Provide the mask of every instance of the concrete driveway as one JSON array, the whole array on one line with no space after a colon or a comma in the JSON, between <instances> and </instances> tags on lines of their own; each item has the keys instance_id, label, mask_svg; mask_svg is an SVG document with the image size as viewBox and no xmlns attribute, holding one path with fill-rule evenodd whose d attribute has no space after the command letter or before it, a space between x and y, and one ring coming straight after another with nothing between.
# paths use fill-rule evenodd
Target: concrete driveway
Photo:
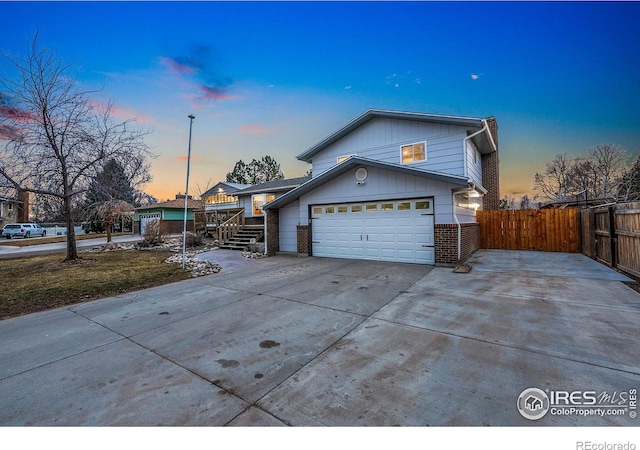
<instances>
[{"instance_id":1,"label":"concrete driveway","mask_svg":"<svg viewBox=\"0 0 640 450\"><path fill-rule=\"evenodd\" d=\"M632 389L640 389L640 295L621 282L626 278L583 256L554 253L479 251L468 262L474 270L462 275L449 269L405 264L318 258L274 257L231 265L235 254L211 252L204 258L231 258L218 274L57 310L0 321L0 425L66 425L293 426L558 425L640 425L628 398ZM551 396L558 392L598 392L598 406L607 405L622 415L586 415L580 407L571 414L548 413L538 421L524 418L517 409L518 396L527 388L537 388Z\"/></svg>"}]
</instances>

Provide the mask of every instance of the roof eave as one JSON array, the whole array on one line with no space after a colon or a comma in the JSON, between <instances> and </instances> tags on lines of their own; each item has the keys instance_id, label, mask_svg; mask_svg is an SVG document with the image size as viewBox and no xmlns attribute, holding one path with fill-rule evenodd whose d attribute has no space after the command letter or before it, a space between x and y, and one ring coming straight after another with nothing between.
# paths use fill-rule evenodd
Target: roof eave
<instances>
[{"instance_id":1,"label":"roof eave","mask_svg":"<svg viewBox=\"0 0 640 450\"><path fill-rule=\"evenodd\" d=\"M351 156L348 159L304 183L280 197L270 202L264 206L264 209L270 209L279 208L285 206L289 203L298 199L303 195L330 180L347 172L357 166L370 166L414 176L423 177L450 183L461 186L467 186L468 180L464 177L423 170L395 164L387 163L356 156Z\"/></svg>"},{"instance_id":2,"label":"roof eave","mask_svg":"<svg viewBox=\"0 0 640 450\"><path fill-rule=\"evenodd\" d=\"M381 117L408 120L414 120L463 126L471 128L482 128L484 124L481 118L420 113L374 109L371 109L352 120L335 132L305 151L298 155L296 159L310 163L313 156L370 120L376 117Z\"/></svg>"}]
</instances>

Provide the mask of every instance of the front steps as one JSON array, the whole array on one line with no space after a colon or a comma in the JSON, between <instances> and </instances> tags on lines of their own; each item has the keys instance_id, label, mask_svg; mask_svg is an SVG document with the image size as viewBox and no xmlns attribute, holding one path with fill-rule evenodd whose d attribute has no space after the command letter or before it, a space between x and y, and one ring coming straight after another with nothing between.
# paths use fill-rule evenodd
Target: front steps
<instances>
[{"instance_id":1,"label":"front steps","mask_svg":"<svg viewBox=\"0 0 640 450\"><path fill-rule=\"evenodd\" d=\"M235 234L234 237L220 244L219 243L219 248L224 249L241 250L246 251L254 238L257 243L264 235L264 225L245 225L242 229Z\"/></svg>"}]
</instances>

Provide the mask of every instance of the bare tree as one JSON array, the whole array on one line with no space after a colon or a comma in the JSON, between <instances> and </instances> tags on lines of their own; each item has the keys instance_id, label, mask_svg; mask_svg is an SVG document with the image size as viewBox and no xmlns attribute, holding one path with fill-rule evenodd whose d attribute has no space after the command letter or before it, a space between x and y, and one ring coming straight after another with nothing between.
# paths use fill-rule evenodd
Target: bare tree
<instances>
[{"instance_id":1,"label":"bare tree","mask_svg":"<svg viewBox=\"0 0 640 450\"><path fill-rule=\"evenodd\" d=\"M583 196L585 200L596 197L598 195L599 183L597 168L590 159L578 159L574 161L569 170L569 182L572 195L577 196Z\"/></svg>"},{"instance_id":2,"label":"bare tree","mask_svg":"<svg viewBox=\"0 0 640 450\"><path fill-rule=\"evenodd\" d=\"M627 156L625 150L616 145L608 144L603 144L590 149L589 152L591 159L600 181L600 188L597 195L602 197L615 196L618 190L618 186L622 180L622 177L627 167Z\"/></svg>"},{"instance_id":3,"label":"bare tree","mask_svg":"<svg viewBox=\"0 0 640 450\"><path fill-rule=\"evenodd\" d=\"M544 173L536 173L534 176L534 188L543 196L554 201L562 201L567 199L571 191L570 175L571 165L571 160L566 152L556 155L552 161L546 163L546 169Z\"/></svg>"},{"instance_id":4,"label":"bare tree","mask_svg":"<svg viewBox=\"0 0 640 450\"><path fill-rule=\"evenodd\" d=\"M585 200L594 198L613 199L617 197L627 169L627 155L625 150L616 145L608 144L603 144L589 150L589 158L571 158L565 153L558 154L552 161L546 163L546 169L544 173L536 173L534 177L534 189L538 191L539 195L552 201L562 201L584 196Z\"/></svg>"},{"instance_id":5,"label":"bare tree","mask_svg":"<svg viewBox=\"0 0 640 450\"><path fill-rule=\"evenodd\" d=\"M633 164L624 174L618 189L618 198L622 201L631 201L640 199L640 157L639 155Z\"/></svg>"},{"instance_id":6,"label":"bare tree","mask_svg":"<svg viewBox=\"0 0 640 450\"><path fill-rule=\"evenodd\" d=\"M111 233L112 226L117 222L130 215L133 210L133 206L123 200L112 199L101 203L95 208L96 215L101 220L103 229L105 229L107 234L107 243L111 242L112 238Z\"/></svg>"},{"instance_id":7,"label":"bare tree","mask_svg":"<svg viewBox=\"0 0 640 450\"><path fill-rule=\"evenodd\" d=\"M100 106L89 100L90 91L83 91L78 88L75 78L70 74L71 67L55 57L52 51L38 49L36 36L28 49L26 58L5 56L16 71L15 76L4 76L0 78L0 139L5 141L0 150L0 176L15 188L60 200L67 227L67 260L78 259L72 212L74 201L86 190L90 179L98 173L105 161L113 159L123 162L130 170L139 171L138 177L145 178L144 161L150 150L143 139L147 133L132 125L132 121L115 122L111 114L112 105ZM131 169L129 161L135 161L138 165L136 169Z\"/></svg>"}]
</instances>

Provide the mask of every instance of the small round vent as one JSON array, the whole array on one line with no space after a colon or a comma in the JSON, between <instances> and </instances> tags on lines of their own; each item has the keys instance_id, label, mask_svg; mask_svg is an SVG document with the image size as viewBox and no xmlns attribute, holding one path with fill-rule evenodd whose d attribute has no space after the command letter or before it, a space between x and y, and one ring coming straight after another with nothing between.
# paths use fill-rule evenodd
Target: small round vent
<instances>
[{"instance_id":1,"label":"small round vent","mask_svg":"<svg viewBox=\"0 0 640 450\"><path fill-rule=\"evenodd\" d=\"M355 175L356 180L362 182L360 181L364 181L367 178L368 174L367 170L363 167L361 167L356 170Z\"/></svg>"}]
</instances>

